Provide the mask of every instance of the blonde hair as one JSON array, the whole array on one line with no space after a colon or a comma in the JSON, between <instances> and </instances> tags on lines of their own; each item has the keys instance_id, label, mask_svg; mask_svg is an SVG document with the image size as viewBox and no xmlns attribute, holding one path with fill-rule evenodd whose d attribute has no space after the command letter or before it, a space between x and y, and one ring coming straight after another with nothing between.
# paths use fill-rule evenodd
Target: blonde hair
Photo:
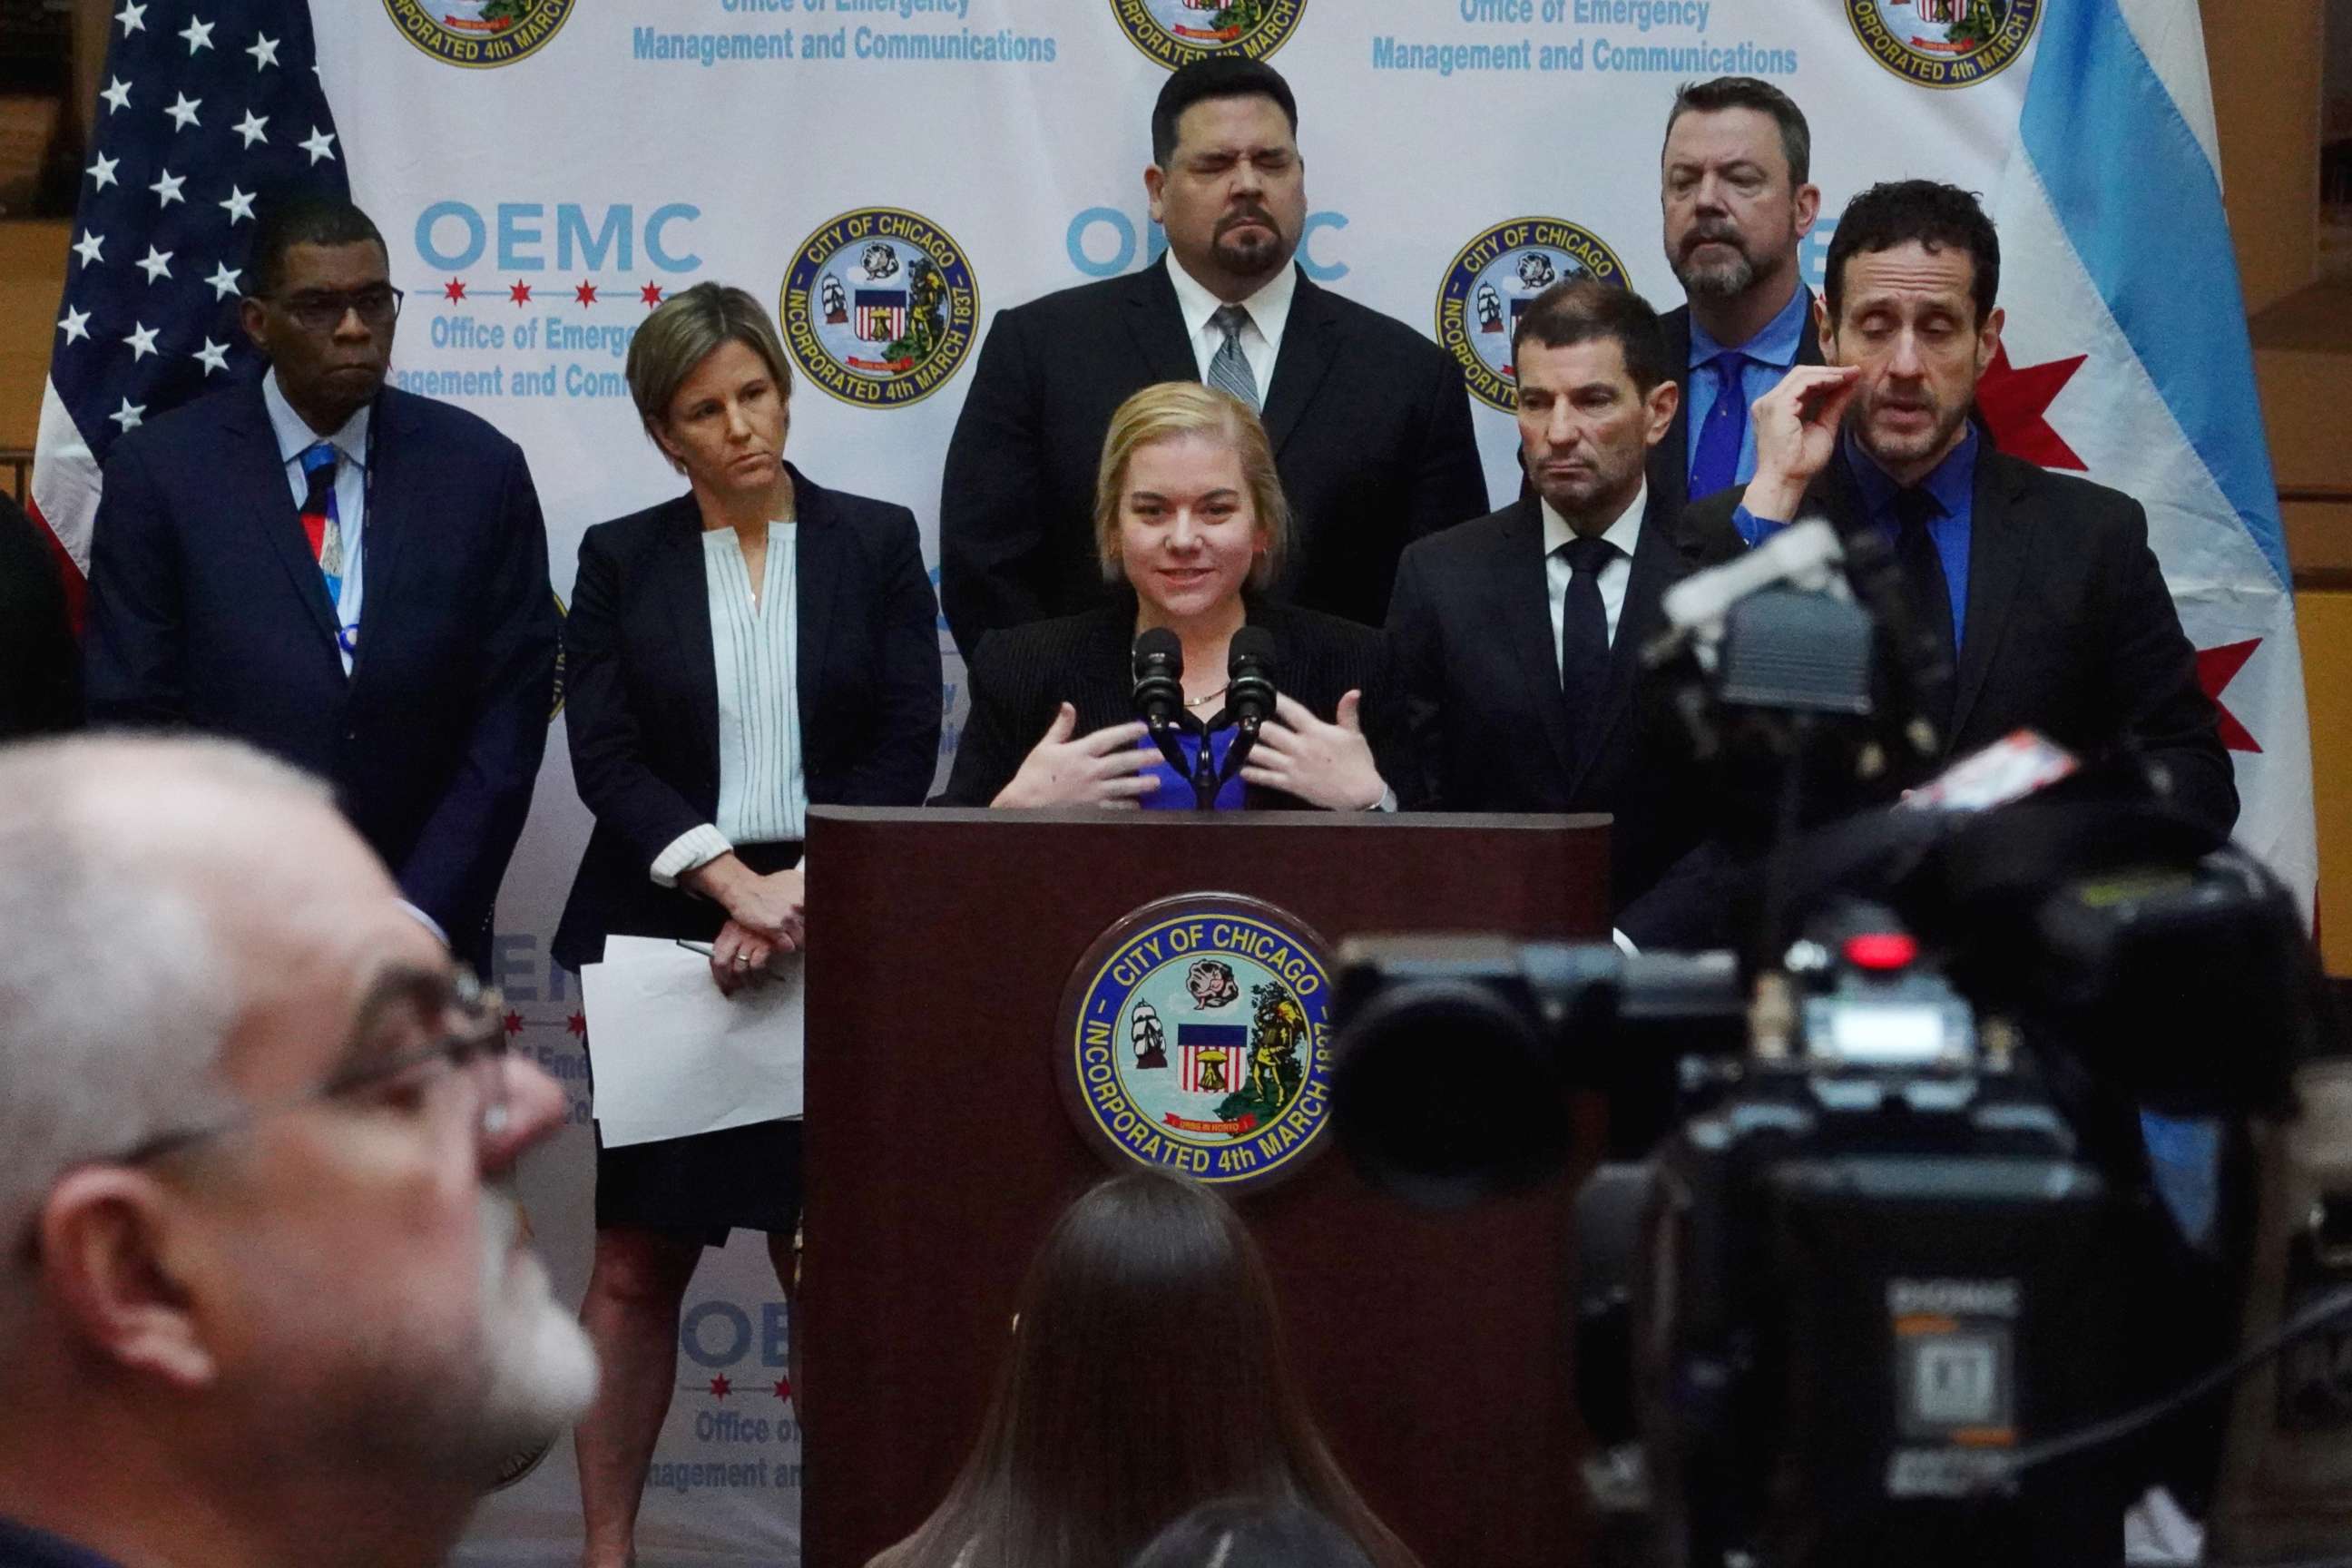
<instances>
[{"instance_id":1,"label":"blonde hair","mask_svg":"<svg viewBox=\"0 0 2352 1568\"><path fill-rule=\"evenodd\" d=\"M776 383L781 399L789 400L793 386L790 364L773 321L753 296L740 289L707 280L670 297L649 313L630 342L624 373L648 437L654 437L680 388L709 354L730 341L743 343L760 357Z\"/></svg>"},{"instance_id":2,"label":"blonde hair","mask_svg":"<svg viewBox=\"0 0 2352 1568\"><path fill-rule=\"evenodd\" d=\"M1107 581L1120 579L1119 506L1128 469L1135 452L1145 447L1189 437L1206 437L1224 443L1238 458L1265 545L1250 574L1250 585L1263 588L1280 575L1290 547L1292 520L1265 432L1255 412L1226 393L1195 382L1169 382L1148 386L1129 397L1111 416L1099 461L1095 517L1097 547Z\"/></svg>"}]
</instances>

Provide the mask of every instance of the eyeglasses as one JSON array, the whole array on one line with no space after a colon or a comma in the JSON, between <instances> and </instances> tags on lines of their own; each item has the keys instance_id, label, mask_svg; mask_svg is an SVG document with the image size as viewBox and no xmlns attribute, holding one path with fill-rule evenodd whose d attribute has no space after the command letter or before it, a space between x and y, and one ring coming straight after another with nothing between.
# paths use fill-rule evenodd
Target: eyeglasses
<instances>
[{"instance_id":1,"label":"eyeglasses","mask_svg":"<svg viewBox=\"0 0 2352 1568\"><path fill-rule=\"evenodd\" d=\"M434 1043L349 1068L304 1090L245 1108L223 1117L152 1136L120 1155L90 1163L134 1166L247 1129L261 1119L325 1102L348 1101L394 1090L429 1098L442 1079L457 1079L470 1087L469 1107L478 1137L497 1137L509 1123L507 1058L509 1050L501 994L459 966L442 982L422 975L403 988L408 996L436 1007L452 1021L448 1032Z\"/></svg>"},{"instance_id":2,"label":"eyeglasses","mask_svg":"<svg viewBox=\"0 0 2352 1568\"><path fill-rule=\"evenodd\" d=\"M308 290L278 299L277 303L306 331L318 334L330 333L341 326L346 312L356 312L363 324L374 331L390 326L396 318L405 293L384 284L347 292Z\"/></svg>"}]
</instances>

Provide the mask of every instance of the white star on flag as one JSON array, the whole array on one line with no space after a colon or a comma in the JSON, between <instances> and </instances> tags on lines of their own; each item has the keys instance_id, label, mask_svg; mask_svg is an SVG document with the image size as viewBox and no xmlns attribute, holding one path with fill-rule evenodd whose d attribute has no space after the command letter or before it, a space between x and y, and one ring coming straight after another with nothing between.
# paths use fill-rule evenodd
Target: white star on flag
<instances>
[{"instance_id":1,"label":"white star on flag","mask_svg":"<svg viewBox=\"0 0 2352 1568\"><path fill-rule=\"evenodd\" d=\"M214 372L226 371L227 367L226 357L227 345L215 342L207 336L201 349L193 352L191 356L203 363L208 375Z\"/></svg>"},{"instance_id":2,"label":"white star on flag","mask_svg":"<svg viewBox=\"0 0 2352 1568\"><path fill-rule=\"evenodd\" d=\"M58 323L59 329L65 332L68 343L87 339L89 335L88 330L89 312L77 310L68 308L65 316Z\"/></svg>"},{"instance_id":3,"label":"white star on flag","mask_svg":"<svg viewBox=\"0 0 2352 1568\"><path fill-rule=\"evenodd\" d=\"M192 16L190 26L180 32L177 36L187 41L192 58L200 49L212 48L211 35L215 25Z\"/></svg>"},{"instance_id":4,"label":"white star on flag","mask_svg":"<svg viewBox=\"0 0 2352 1568\"><path fill-rule=\"evenodd\" d=\"M121 409L107 417L118 423L125 433L141 424L146 405L133 405L126 396L122 400Z\"/></svg>"},{"instance_id":5,"label":"white star on flag","mask_svg":"<svg viewBox=\"0 0 2352 1568\"><path fill-rule=\"evenodd\" d=\"M164 169L158 181L147 187L159 195L161 206L167 207L173 203L184 201L181 189L185 182L185 176L174 176Z\"/></svg>"},{"instance_id":6,"label":"white star on flag","mask_svg":"<svg viewBox=\"0 0 2352 1568\"><path fill-rule=\"evenodd\" d=\"M231 195L217 204L227 212L232 228L238 221L253 219L255 195L244 192L233 184Z\"/></svg>"},{"instance_id":7,"label":"white star on flag","mask_svg":"<svg viewBox=\"0 0 2352 1568\"><path fill-rule=\"evenodd\" d=\"M102 260L103 237L85 232L82 239L71 247L80 258L85 266L98 264Z\"/></svg>"},{"instance_id":8,"label":"white star on flag","mask_svg":"<svg viewBox=\"0 0 2352 1568\"><path fill-rule=\"evenodd\" d=\"M116 15L115 19L123 26L125 35L144 30L143 16L147 7L144 4L125 4L124 9Z\"/></svg>"},{"instance_id":9,"label":"white star on flag","mask_svg":"<svg viewBox=\"0 0 2352 1568\"><path fill-rule=\"evenodd\" d=\"M277 51L278 41L257 33L255 44L249 47L245 52L254 57L257 69L278 65Z\"/></svg>"},{"instance_id":10,"label":"white star on flag","mask_svg":"<svg viewBox=\"0 0 2352 1568\"><path fill-rule=\"evenodd\" d=\"M147 256L135 265L147 272L149 283L152 284L159 277L167 278L171 276L169 262L174 253L160 252L151 244Z\"/></svg>"},{"instance_id":11,"label":"white star on flag","mask_svg":"<svg viewBox=\"0 0 2352 1568\"><path fill-rule=\"evenodd\" d=\"M110 112L126 108L130 100L131 86L117 78L113 78L99 96L107 102Z\"/></svg>"},{"instance_id":12,"label":"white star on flag","mask_svg":"<svg viewBox=\"0 0 2352 1568\"><path fill-rule=\"evenodd\" d=\"M244 120L231 129L236 133L244 137L246 148L249 149L257 142L266 143L268 140L264 130L268 121L249 110Z\"/></svg>"},{"instance_id":13,"label":"white star on flag","mask_svg":"<svg viewBox=\"0 0 2352 1568\"><path fill-rule=\"evenodd\" d=\"M314 126L311 136L297 144L310 154L310 161L313 165L322 159L331 160L335 158L331 144L335 136Z\"/></svg>"},{"instance_id":14,"label":"white star on flag","mask_svg":"<svg viewBox=\"0 0 2352 1568\"><path fill-rule=\"evenodd\" d=\"M160 330L148 328L142 323L134 322L134 331L121 341L133 350L133 363L157 352L154 344Z\"/></svg>"},{"instance_id":15,"label":"white star on flag","mask_svg":"<svg viewBox=\"0 0 2352 1568\"><path fill-rule=\"evenodd\" d=\"M216 300L231 297L236 293L241 277L241 272L231 268L224 262L217 267L215 273L205 280L215 291Z\"/></svg>"},{"instance_id":16,"label":"white star on flag","mask_svg":"<svg viewBox=\"0 0 2352 1568\"><path fill-rule=\"evenodd\" d=\"M120 161L101 154L95 159L88 172L100 189L118 184L115 172Z\"/></svg>"},{"instance_id":17,"label":"white star on flag","mask_svg":"<svg viewBox=\"0 0 2352 1568\"><path fill-rule=\"evenodd\" d=\"M202 100L190 100L184 91L179 95L176 101L164 111L175 121L175 129L184 131L193 124L201 125L197 111Z\"/></svg>"}]
</instances>

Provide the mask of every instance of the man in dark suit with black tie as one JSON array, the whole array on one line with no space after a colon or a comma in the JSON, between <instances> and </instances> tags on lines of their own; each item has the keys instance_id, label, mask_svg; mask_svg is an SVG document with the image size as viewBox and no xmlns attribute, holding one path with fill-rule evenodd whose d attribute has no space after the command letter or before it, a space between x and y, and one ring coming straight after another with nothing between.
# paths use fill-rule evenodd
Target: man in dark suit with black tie
<instances>
[{"instance_id":1,"label":"man in dark suit with black tie","mask_svg":"<svg viewBox=\"0 0 2352 1568\"><path fill-rule=\"evenodd\" d=\"M1535 491L1507 509L1409 547L1401 564L1389 625L1414 763L1399 795L1411 806L1474 811L1611 812L1612 907L1636 942L1653 935L1628 909L1698 839L1704 820L1695 797L1697 782L1661 690L1642 677L1640 648L1662 625L1661 594L1690 568L1735 557L1743 547L1722 518L1691 530L1645 480L1644 462L1672 419L1678 402L1655 313L1636 293L1580 278L1545 289L1517 321L1513 342L1523 460Z\"/></svg>"},{"instance_id":2,"label":"man in dark suit with black tie","mask_svg":"<svg viewBox=\"0 0 2352 1568\"><path fill-rule=\"evenodd\" d=\"M1377 626L1385 613L1398 555L1411 541L1484 511L1486 493L1459 369L1441 349L1406 326L1318 288L1294 265L1307 211L1294 98L1282 78L1262 62L1216 55L1171 73L1152 110L1153 164L1143 175L1152 217L1165 227L1168 256L1139 273L1067 289L998 315L990 331L946 459L941 506L941 600L956 641L967 658L986 631L1088 609L1107 593L1095 541L1096 472L1109 416L1132 393L1156 382L1198 380L1228 391L1262 414L1295 521L1297 552L1275 594L1306 606Z\"/></svg>"},{"instance_id":3,"label":"man in dark suit with black tie","mask_svg":"<svg viewBox=\"0 0 2352 1568\"><path fill-rule=\"evenodd\" d=\"M1969 416L1979 379L2000 347L1999 247L1993 226L1971 194L1930 181L1906 181L1872 187L1847 207L1828 254L1825 299L1814 309L1826 366L1797 369L1756 406L1757 473L1750 484L1692 506L1689 521L1766 533L1799 518L1823 517L1843 534L1876 528L1892 542L1911 620L1934 637L1950 678L1924 683L1917 704L1956 758L2029 726L2094 763L2137 763L2181 812L2222 835L2238 811L2232 772L2166 584L2148 545L2146 512L2128 495L2000 454Z\"/></svg>"},{"instance_id":4,"label":"man in dark suit with black tie","mask_svg":"<svg viewBox=\"0 0 2352 1568\"><path fill-rule=\"evenodd\" d=\"M1811 323L1811 294L1801 283L1797 250L1817 217L1821 194L1810 182L1810 131L1801 110L1782 90L1753 77L1724 77L1679 88L1671 110L1660 164L1664 253L1689 301L1663 317L1669 359L1681 398L1671 425L1651 455L1649 484L1676 515L1685 500L1703 498L1750 477L1756 462L1749 407L1795 365L1821 363Z\"/></svg>"},{"instance_id":5,"label":"man in dark suit with black tie","mask_svg":"<svg viewBox=\"0 0 2352 1568\"><path fill-rule=\"evenodd\" d=\"M407 899L463 958L487 963L492 905L530 803L552 706L558 629L539 502L520 448L472 414L383 386L399 301L376 226L347 200L299 195L269 211L255 234L242 325L271 364L264 379L212 394L130 433L110 453L93 533L85 680L93 723L194 728L240 738L330 779L345 815L391 869Z\"/></svg>"}]
</instances>

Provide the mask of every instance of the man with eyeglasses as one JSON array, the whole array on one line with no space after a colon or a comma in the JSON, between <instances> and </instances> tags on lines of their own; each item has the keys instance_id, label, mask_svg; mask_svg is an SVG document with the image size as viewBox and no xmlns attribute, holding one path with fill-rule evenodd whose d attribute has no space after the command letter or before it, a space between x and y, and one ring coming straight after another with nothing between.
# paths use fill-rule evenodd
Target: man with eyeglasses
<instances>
[{"instance_id":1,"label":"man with eyeglasses","mask_svg":"<svg viewBox=\"0 0 2352 1568\"><path fill-rule=\"evenodd\" d=\"M540 504L521 449L475 415L384 385L400 300L378 229L348 200L300 195L265 212L255 231L241 324L270 367L263 379L217 391L128 433L110 453L92 541L84 683L93 724L184 727L241 738L329 778L352 824L389 866L410 902L471 963L487 964L492 903L529 807L552 705L559 626Z\"/></svg>"},{"instance_id":2,"label":"man with eyeglasses","mask_svg":"<svg viewBox=\"0 0 2352 1568\"><path fill-rule=\"evenodd\" d=\"M0 746L0 1568L210 1568L216 1564L418 1565L441 1563L500 1461L573 1420L593 1392L595 1359L527 1246L505 1177L562 1119L562 1093L543 1072L506 1054L496 996L480 991L402 906L396 888L315 782L244 747L221 741L97 736Z\"/></svg>"}]
</instances>

